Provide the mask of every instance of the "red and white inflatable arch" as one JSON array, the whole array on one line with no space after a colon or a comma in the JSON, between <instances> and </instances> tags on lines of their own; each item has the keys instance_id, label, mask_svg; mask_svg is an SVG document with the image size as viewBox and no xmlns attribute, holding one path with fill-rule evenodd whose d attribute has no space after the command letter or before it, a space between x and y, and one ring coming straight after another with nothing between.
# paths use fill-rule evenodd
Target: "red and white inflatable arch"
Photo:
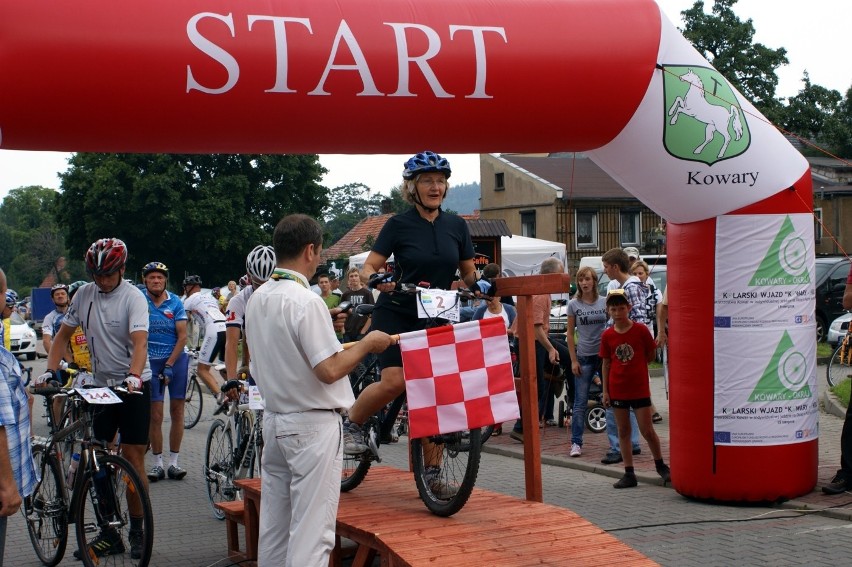
<instances>
[{"instance_id":1,"label":"red and white inflatable arch","mask_svg":"<svg viewBox=\"0 0 852 567\"><path fill-rule=\"evenodd\" d=\"M5 4L0 22L0 149L205 153L405 153L429 148L444 153L503 151L583 151L669 223L671 363L671 463L675 488L684 495L723 500L773 500L806 494L816 483L818 426L816 403L813 260L810 177L806 160L684 40L652 0L495 0L488 2L385 0L228 2L223 0L50 2L35 0Z\"/></svg>"}]
</instances>

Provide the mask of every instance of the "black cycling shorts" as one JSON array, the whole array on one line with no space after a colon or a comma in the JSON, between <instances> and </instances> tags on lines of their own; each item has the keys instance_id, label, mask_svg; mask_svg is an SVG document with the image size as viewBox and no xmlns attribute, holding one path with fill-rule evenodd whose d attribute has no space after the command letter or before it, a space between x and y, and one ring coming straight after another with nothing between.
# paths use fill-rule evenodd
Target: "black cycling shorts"
<instances>
[{"instance_id":1,"label":"black cycling shorts","mask_svg":"<svg viewBox=\"0 0 852 567\"><path fill-rule=\"evenodd\" d=\"M116 431L120 431L122 444L147 445L149 440L151 396L150 382L145 381L142 387L141 394L136 394L123 396L123 403L105 405L95 414L93 428L95 438L109 442L113 441Z\"/></svg>"},{"instance_id":2,"label":"black cycling shorts","mask_svg":"<svg viewBox=\"0 0 852 567\"><path fill-rule=\"evenodd\" d=\"M611 406L615 408L628 409L630 408L637 409L648 407L650 407L652 404L651 398L639 398L641 399L623 400L611 400Z\"/></svg>"}]
</instances>

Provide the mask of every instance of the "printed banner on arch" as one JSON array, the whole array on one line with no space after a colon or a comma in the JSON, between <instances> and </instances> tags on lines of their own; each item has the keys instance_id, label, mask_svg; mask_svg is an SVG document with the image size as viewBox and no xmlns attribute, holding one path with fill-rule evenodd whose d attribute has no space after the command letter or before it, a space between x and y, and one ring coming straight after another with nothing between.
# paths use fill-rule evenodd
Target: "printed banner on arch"
<instances>
[{"instance_id":1,"label":"printed banner on arch","mask_svg":"<svg viewBox=\"0 0 852 567\"><path fill-rule=\"evenodd\" d=\"M515 389L505 323L502 318L498 317L402 334L400 340L409 414L410 437L416 438L477 428L518 418L520 414Z\"/></svg>"}]
</instances>

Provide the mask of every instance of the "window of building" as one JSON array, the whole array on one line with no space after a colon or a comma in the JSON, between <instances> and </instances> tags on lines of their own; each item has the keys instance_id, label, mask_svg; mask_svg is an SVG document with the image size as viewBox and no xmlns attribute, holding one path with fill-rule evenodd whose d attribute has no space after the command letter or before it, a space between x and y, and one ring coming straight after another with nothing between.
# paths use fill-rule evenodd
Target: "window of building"
<instances>
[{"instance_id":1,"label":"window of building","mask_svg":"<svg viewBox=\"0 0 852 567\"><path fill-rule=\"evenodd\" d=\"M532 238L536 238L536 211L520 211L521 221L521 236Z\"/></svg>"},{"instance_id":2,"label":"window of building","mask_svg":"<svg viewBox=\"0 0 852 567\"><path fill-rule=\"evenodd\" d=\"M641 246L641 215L638 210L620 210L620 239L622 247L629 246Z\"/></svg>"},{"instance_id":3,"label":"window of building","mask_svg":"<svg viewBox=\"0 0 852 567\"><path fill-rule=\"evenodd\" d=\"M598 220L597 211L583 210L577 210L575 213L576 239L576 249L594 249L598 248Z\"/></svg>"},{"instance_id":4,"label":"window of building","mask_svg":"<svg viewBox=\"0 0 852 567\"><path fill-rule=\"evenodd\" d=\"M823 234L822 218L822 208L815 208L813 212L814 214L814 219L815 243L820 244Z\"/></svg>"},{"instance_id":5,"label":"window of building","mask_svg":"<svg viewBox=\"0 0 852 567\"><path fill-rule=\"evenodd\" d=\"M495 173L495 191L501 191L505 190L504 173Z\"/></svg>"}]
</instances>

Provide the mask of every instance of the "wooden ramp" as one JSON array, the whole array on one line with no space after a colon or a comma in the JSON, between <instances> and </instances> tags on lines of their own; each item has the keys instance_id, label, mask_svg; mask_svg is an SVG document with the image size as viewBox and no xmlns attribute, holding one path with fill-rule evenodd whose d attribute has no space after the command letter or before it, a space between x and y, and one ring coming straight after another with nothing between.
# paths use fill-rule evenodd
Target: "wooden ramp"
<instances>
[{"instance_id":1,"label":"wooden ramp","mask_svg":"<svg viewBox=\"0 0 852 567\"><path fill-rule=\"evenodd\" d=\"M492 567L517 567L535 565L561 566L566 565L657 565L654 562L576 514L566 509L476 489L465 507L453 517L445 518L432 515L419 498L412 474L388 467L372 467L362 485L351 492L341 494L337 523L338 548L330 564L340 565L340 536L353 540L358 546L352 567L370 566L377 555L383 566L427 566L476 565Z\"/></svg>"}]
</instances>

